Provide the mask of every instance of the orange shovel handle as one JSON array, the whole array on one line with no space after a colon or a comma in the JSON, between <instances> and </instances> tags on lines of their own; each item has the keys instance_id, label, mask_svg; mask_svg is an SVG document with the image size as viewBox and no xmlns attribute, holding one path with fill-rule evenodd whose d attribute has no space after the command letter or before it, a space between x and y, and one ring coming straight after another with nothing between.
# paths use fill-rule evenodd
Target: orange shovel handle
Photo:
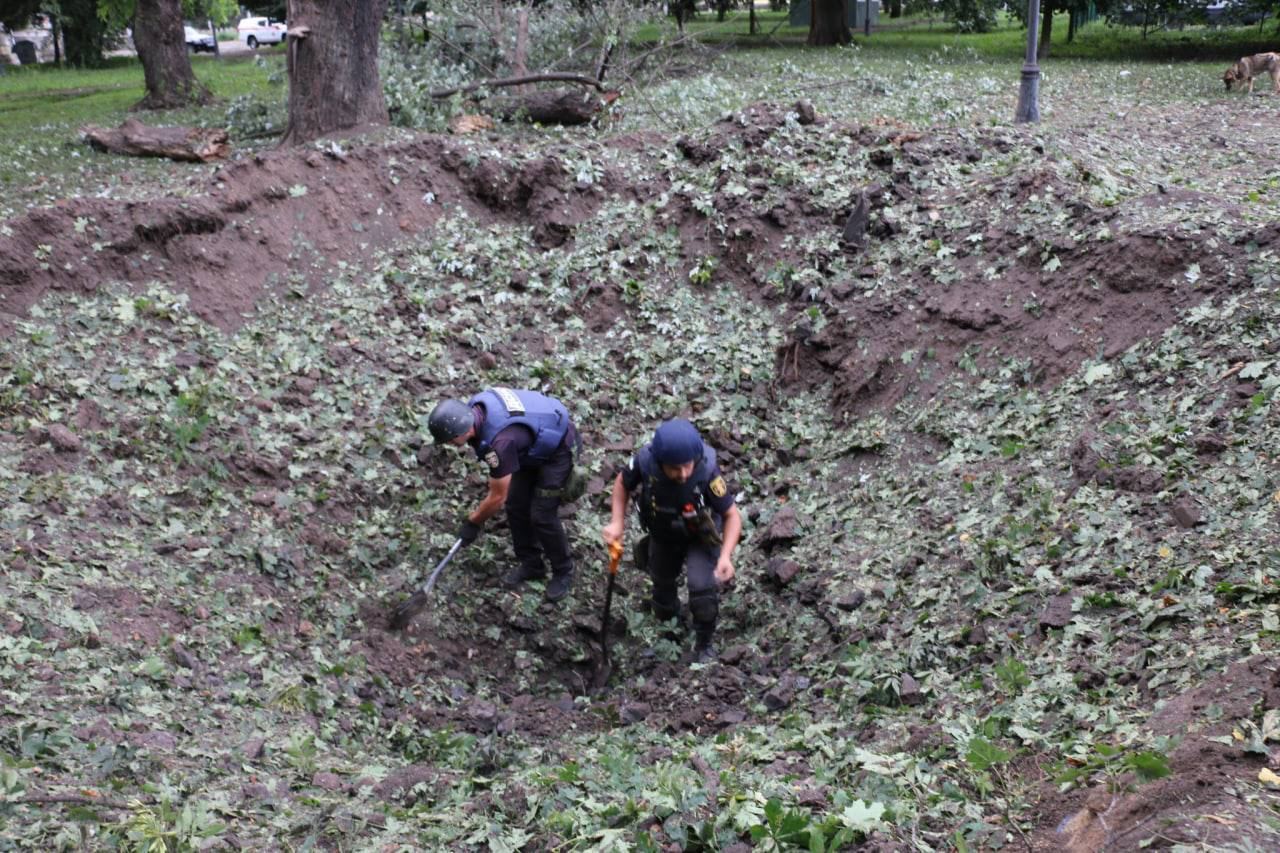
<instances>
[{"instance_id":1,"label":"orange shovel handle","mask_svg":"<svg viewBox=\"0 0 1280 853\"><path fill-rule=\"evenodd\" d=\"M611 542L608 546L610 555L609 568L609 573L616 576L624 550L624 545L620 542Z\"/></svg>"}]
</instances>

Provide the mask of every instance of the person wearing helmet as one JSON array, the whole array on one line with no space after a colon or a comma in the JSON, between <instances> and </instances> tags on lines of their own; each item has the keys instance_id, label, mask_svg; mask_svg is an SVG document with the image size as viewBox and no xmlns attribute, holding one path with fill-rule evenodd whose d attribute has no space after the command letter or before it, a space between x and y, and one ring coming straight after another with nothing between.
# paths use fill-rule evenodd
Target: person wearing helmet
<instances>
[{"instance_id":1,"label":"person wearing helmet","mask_svg":"<svg viewBox=\"0 0 1280 853\"><path fill-rule=\"evenodd\" d=\"M552 575L545 589L545 599L554 602L567 596L575 572L569 545L558 511L571 477L579 438L566 408L560 401L537 392L494 387L475 395L467 402L447 398L435 406L428 419L428 428L436 444L469 445L488 467L489 485L487 496L466 517L457 535L467 545L477 538L484 523L505 505L517 565L502 578L505 585L515 588L530 580L546 578L549 561Z\"/></svg>"},{"instance_id":2,"label":"person wearing helmet","mask_svg":"<svg viewBox=\"0 0 1280 853\"><path fill-rule=\"evenodd\" d=\"M637 556L646 560L653 583L652 602L655 615L662 620L678 618L681 608L676 582L683 567L687 573L688 603L695 633L694 661L707 664L717 657L713 642L718 614L719 586L733 579L735 571L731 557L741 533L742 521L733 496L718 468L715 451L703 441L696 428L686 419L671 419L659 425L650 443L637 452L616 479L612 490L612 517L601 533L607 543L621 543L624 533L626 509L631 496L636 493L641 524L649 540Z\"/></svg>"}]
</instances>

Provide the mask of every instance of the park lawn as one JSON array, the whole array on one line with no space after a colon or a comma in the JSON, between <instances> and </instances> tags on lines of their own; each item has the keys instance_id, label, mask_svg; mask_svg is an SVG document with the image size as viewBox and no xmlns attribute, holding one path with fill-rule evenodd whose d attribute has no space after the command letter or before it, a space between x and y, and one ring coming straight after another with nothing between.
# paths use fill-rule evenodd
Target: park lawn
<instances>
[{"instance_id":1,"label":"park lawn","mask_svg":"<svg viewBox=\"0 0 1280 853\"><path fill-rule=\"evenodd\" d=\"M1221 27L1189 26L1181 30L1151 30L1144 37L1140 28L1112 26L1100 19L1081 28L1074 39L1068 44L1069 16L1064 13L1055 15L1050 55L1060 58L1161 61L1184 60L1222 60L1273 49L1277 40L1276 28L1268 24L1262 29L1256 26ZM1020 20L1003 13L995 29L985 33L959 33L941 17L907 16L894 20L883 17L869 38L854 30L854 43L864 49L915 52L934 50L968 50L986 59L1019 59L1025 55L1026 32ZM809 27L790 27L787 12L757 11L757 34L749 34L749 14L736 9L719 22L714 14L705 13L685 25L685 31L706 44L773 47L804 45ZM679 35L673 18L665 18L637 30L636 42L656 42L659 38L674 39Z\"/></svg>"},{"instance_id":2,"label":"park lawn","mask_svg":"<svg viewBox=\"0 0 1280 853\"><path fill-rule=\"evenodd\" d=\"M27 206L51 203L83 192L85 187L115 186L122 191L141 192L151 178L160 178L172 172L171 164L94 155L78 141L78 129L87 125L117 125L130 115L129 108L144 96L142 67L136 59L113 59L102 69L62 69L46 66L12 69L0 79L0 218L11 216ZM193 71L219 100L210 107L132 114L140 120L156 124L225 125L227 106L237 98L282 99L285 84L280 80L272 81L272 72L283 66L283 52L276 56L223 58L192 56Z\"/></svg>"},{"instance_id":3,"label":"park lawn","mask_svg":"<svg viewBox=\"0 0 1280 853\"><path fill-rule=\"evenodd\" d=\"M659 128L665 131L687 131L753 101L811 99L822 113L855 121L890 116L921 125L1000 124L1011 118L1026 30L1006 15L993 33L959 35L940 19L903 18L844 48L810 49L803 46L804 28L789 28L785 12L758 12L759 35L747 36L747 14L735 10L722 23L706 13L686 27L702 46L673 51L668 69L652 79L628 86L618 122L598 133ZM87 192L133 198L183 189L168 186L173 176L198 185L202 168L91 154L76 138L80 126L119 124L143 94L142 68L135 59L114 59L103 69L18 68L0 77L0 217ZM1222 97L1219 75L1224 59L1261 49L1257 27L1152 32L1144 39L1139 29L1090 24L1068 46L1066 16L1057 16L1051 58L1043 63L1042 110L1047 121L1064 109L1110 115L1135 102L1207 100ZM233 135L244 126L229 115L233 106L255 105L260 112L284 111L283 53L276 51L252 57L192 57L195 72L220 100L212 107L138 115L143 122L231 126ZM673 19L663 18L637 31L634 42L676 37ZM240 149L269 144L267 139L234 139Z\"/></svg>"}]
</instances>

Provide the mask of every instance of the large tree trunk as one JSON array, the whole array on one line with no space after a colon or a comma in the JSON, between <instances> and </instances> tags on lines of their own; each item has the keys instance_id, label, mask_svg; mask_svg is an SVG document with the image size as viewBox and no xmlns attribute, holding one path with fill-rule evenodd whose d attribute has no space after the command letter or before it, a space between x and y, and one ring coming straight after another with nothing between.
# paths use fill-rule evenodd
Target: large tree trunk
<instances>
[{"instance_id":1,"label":"large tree trunk","mask_svg":"<svg viewBox=\"0 0 1280 853\"><path fill-rule=\"evenodd\" d=\"M1052 31L1054 10L1054 4L1051 2L1047 2L1042 11L1042 16L1037 57L1041 59L1047 58L1049 54Z\"/></svg>"},{"instance_id":2,"label":"large tree trunk","mask_svg":"<svg viewBox=\"0 0 1280 853\"><path fill-rule=\"evenodd\" d=\"M896 19L901 17L903 13L902 6L902 0L890 0L890 19Z\"/></svg>"},{"instance_id":3,"label":"large tree trunk","mask_svg":"<svg viewBox=\"0 0 1280 853\"><path fill-rule=\"evenodd\" d=\"M168 109L209 102L212 94L194 77L184 37L181 0L136 0L133 34L135 46L144 70L146 96L131 109Z\"/></svg>"},{"instance_id":4,"label":"large tree trunk","mask_svg":"<svg viewBox=\"0 0 1280 853\"><path fill-rule=\"evenodd\" d=\"M824 46L850 43L852 39L847 22L847 0L813 0L811 8L811 18L810 29L807 43L811 46Z\"/></svg>"},{"instance_id":5,"label":"large tree trunk","mask_svg":"<svg viewBox=\"0 0 1280 853\"><path fill-rule=\"evenodd\" d=\"M288 39L289 101L289 123L281 144L300 144L336 131L387 123L388 115L378 73L377 58L381 23L388 0L288 0L290 34Z\"/></svg>"}]
</instances>

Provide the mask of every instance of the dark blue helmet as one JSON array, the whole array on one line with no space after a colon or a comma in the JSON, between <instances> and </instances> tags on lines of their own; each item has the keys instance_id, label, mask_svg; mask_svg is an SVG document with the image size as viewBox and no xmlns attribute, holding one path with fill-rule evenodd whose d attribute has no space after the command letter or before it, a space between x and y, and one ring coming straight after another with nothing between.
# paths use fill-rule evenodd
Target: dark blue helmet
<instances>
[{"instance_id":1,"label":"dark blue helmet","mask_svg":"<svg viewBox=\"0 0 1280 853\"><path fill-rule=\"evenodd\" d=\"M662 423L655 432L651 445L653 456L660 464L679 465L697 460L703 455L703 442L697 429L687 420L676 418Z\"/></svg>"}]
</instances>

